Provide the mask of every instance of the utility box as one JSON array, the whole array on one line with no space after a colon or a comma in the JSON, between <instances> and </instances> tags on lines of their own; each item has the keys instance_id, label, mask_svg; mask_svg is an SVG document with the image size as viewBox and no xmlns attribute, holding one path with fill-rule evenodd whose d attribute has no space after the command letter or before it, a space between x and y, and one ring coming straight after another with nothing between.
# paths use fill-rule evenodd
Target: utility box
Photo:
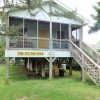
<instances>
[{"instance_id":1,"label":"utility box","mask_svg":"<svg viewBox=\"0 0 100 100\"><path fill-rule=\"evenodd\" d=\"M66 64L61 64L62 69L66 70Z\"/></svg>"}]
</instances>

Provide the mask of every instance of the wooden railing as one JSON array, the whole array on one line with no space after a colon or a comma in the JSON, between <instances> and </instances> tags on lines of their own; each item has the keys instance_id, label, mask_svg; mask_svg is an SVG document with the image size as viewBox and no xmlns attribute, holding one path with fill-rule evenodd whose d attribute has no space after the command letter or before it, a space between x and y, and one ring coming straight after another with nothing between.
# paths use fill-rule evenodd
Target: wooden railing
<instances>
[{"instance_id":1,"label":"wooden railing","mask_svg":"<svg viewBox=\"0 0 100 100\"><path fill-rule=\"evenodd\" d=\"M50 49L51 46L53 49L69 49L69 41L65 39L54 39L50 40L50 38L37 38L27 37L23 37L19 36L21 37L15 37L17 38L12 37L14 38L10 37L8 38L7 42L8 46L7 44L7 49L17 49L15 48L19 49L17 48L22 49L26 49L24 48L31 49Z\"/></svg>"},{"instance_id":2,"label":"wooden railing","mask_svg":"<svg viewBox=\"0 0 100 100\"><path fill-rule=\"evenodd\" d=\"M96 51L94 50L90 47L84 43L82 43L82 50L91 58L99 65L100 65L100 54Z\"/></svg>"},{"instance_id":3,"label":"wooden railing","mask_svg":"<svg viewBox=\"0 0 100 100\"><path fill-rule=\"evenodd\" d=\"M29 38L21 37L18 37L14 38L9 38L8 44L9 43L8 45L10 46L7 48L36 48L36 39Z\"/></svg>"},{"instance_id":4,"label":"wooden railing","mask_svg":"<svg viewBox=\"0 0 100 100\"><path fill-rule=\"evenodd\" d=\"M100 66L94 62L95 61L91 58L82 50L71 41L70 42L70 47L69 45L72 57L76 60L81 67L84 67L85 72L86 70L87 75L89 75L89 76L93 81L96 85L97 84L100 82Z\"/></svg>"}]
</instances>

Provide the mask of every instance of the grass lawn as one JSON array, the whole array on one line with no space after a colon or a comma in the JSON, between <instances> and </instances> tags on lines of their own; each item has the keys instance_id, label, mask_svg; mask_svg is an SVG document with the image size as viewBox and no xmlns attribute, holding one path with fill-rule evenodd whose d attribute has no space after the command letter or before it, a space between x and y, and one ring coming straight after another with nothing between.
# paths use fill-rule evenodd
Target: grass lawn
<instances>
[{"instance_id":1,"label":"grass lawn","mask_svg":"<svg viewBox=\"0 0 100 100\"><path fill-rule=\"evenodd\" d=\"M0 100L100 100L100 88L96 86L89 80L85 83L82 83L80 77L80 72L76 71L73 72L73 76L71 77L68 76L68 75L62 78L55 78L51 81L47 79L49 78L42 79L44 78L30 78L23 74L14 74L16 75L12 74L15 73L15 69L18 69L18 67L11 66L10 84L9 85L5 85L5 83L4 78L5 80L4 73L4 65L0 65Z\"/></svg>"}]
</instances>

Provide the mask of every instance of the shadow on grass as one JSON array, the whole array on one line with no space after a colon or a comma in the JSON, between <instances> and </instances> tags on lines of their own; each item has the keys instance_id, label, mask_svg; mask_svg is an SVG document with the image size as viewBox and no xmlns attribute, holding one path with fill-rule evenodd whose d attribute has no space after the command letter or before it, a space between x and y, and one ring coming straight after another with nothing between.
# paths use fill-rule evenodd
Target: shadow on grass
<instances>
[{"instance_id":1,"label":"shadow on grass","mask_svg":"<svg viewBox=\"0 0 100 100\"><path fill-rule=\"evenodd\" d=\"M21 81L36 80L49 80L48 76L47 76L44 78L41 77L41 75L34 75L36 74L33 75L25 73L23 72L26 71L25 67L15 66L16 65L11 65L10 68L10 80L13 81ZM68 72L67 72L64 77L61 77L57 76L52 79L56 80L60 80L63 79L61 80L66 79L67 81L67 78L69 82L70 81L78 83L78 82L81 83L82 82L81 77L79 71L73 71L73 75L71 76L70 77ZM88 78L87 79L85 83L86 84L92 86L95 84ZM4 68L3 64L1 70L2 74L1 72L0 77L5 77L4 71L5 73L3 66Z\"/></svg>"},{"instance_id":2,"label":"shadow on grass","mask_svg":"<svg viewBox=\"0 0 100 100\"><path fill-rule=\"evenodd\" d=\"M15 75L11 75L10 78L11 81L22 81L35 80L48 80L48 77L43 78L40 76L34 75L36 76L30 76L26 74L18 74L20 75L17 74Z\"/></svg>"}]
</instances>

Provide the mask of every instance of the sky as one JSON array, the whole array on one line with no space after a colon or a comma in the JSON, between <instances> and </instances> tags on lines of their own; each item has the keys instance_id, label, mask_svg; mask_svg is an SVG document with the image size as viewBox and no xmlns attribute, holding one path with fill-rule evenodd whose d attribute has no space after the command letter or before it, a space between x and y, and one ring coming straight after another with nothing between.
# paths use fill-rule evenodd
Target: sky
<instances>
[{"instance_id":1,"label":"sky","mask_svg":"<svg viewBox=\"0 0 100 100\"><path fill-rule=\"evenodd\" d=\"M95 21L91 18L91 14L95 14L94 15L96 14L94 9L93 8L94 5L96 5L96 2L100 0L58 0L63 3L72 9L75 9L76 8L78 13L85 17L86 18L90 21L90 25L85 26L83 32L83 41L88 44L95 44L100 41L100 31L96 32L97 33L88 34L89 27L87 26L89 26Z\"/></svg>"}]
</instances>

